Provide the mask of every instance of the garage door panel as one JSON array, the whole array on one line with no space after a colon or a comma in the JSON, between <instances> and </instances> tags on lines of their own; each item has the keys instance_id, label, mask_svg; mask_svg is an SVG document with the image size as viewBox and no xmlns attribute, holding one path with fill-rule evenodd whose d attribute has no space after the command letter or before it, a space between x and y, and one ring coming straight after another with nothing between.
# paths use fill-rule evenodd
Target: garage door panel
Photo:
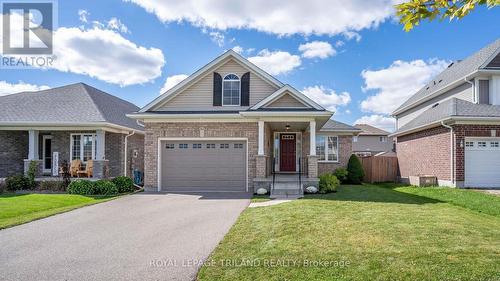
<instances>
[{"instance_id":1,"label":"garage door panel","mask_svg":"<svg viewBox=\"0 0 500 281\"><path fill-rule=\"evenodd\" d=\"M498 146L499 138L466 138L465 151L465 187L500 187L500 149Z\"/></svg>"},{"instance_id":2,"label":"garage door panel","mask_svg":"<svg viewBox=\"0 0 500 281\"><path fill-rule=\"evenodd\" d=\"M246 146L244 141L229 141L162 141L162 159L161 176L162 190L173 191L246 191ZM167 144L171 145L167 150Z\"/></svg>"}]
</instances>

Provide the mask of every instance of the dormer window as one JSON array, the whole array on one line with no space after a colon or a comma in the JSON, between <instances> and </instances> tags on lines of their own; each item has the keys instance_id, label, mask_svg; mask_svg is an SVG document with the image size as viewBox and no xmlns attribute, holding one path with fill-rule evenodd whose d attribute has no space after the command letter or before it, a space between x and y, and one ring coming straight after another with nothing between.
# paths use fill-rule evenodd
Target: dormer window
<instances>
[{"instance_id":1,"label":"dormer window","mask_svg":"<svg viewBox=\"0 0 500 281\"><path fill-rule=\"evenodd\" d=\"M222 93L222 105L225 106L239 106L240 104L241 84L240 79L237 75L233 74L228 74L223 78Z\"/></svg>"}]
</instances>

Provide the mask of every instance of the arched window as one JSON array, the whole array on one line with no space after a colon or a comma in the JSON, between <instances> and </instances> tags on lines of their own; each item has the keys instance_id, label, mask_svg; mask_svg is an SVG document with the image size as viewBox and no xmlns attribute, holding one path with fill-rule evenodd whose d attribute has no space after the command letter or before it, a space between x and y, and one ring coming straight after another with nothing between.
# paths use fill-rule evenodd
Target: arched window
<instances>
[{"instance_id":1,"label":"arched window","mask_svg":"<svg viewBox=\"0 0 500 281\"><path fill-rule=\"evenodd\" d=\"M223 96L222 94L223 100L222 105L227 106L225 105L234 106L239 106L240 104L240 92L241 86L240 80L238 76L234 74L229 74L224 77L223 82Z\"/></svg>"}]
</instances>

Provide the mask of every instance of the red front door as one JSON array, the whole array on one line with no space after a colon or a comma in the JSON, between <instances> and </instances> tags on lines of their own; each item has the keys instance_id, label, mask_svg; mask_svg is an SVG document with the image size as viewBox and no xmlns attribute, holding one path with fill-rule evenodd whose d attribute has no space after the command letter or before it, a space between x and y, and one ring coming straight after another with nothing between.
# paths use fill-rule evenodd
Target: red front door
<instances>
[{"instance_id":1,"label":"red front door","mask_svg":"<svg viewBox=\"0 0 500 281\"><path fill-rule=\"evenodd\" d=\"M296 172L296 134L281 134L280 139L280 171L291 172Z\"/></svg>"}]
</instances>

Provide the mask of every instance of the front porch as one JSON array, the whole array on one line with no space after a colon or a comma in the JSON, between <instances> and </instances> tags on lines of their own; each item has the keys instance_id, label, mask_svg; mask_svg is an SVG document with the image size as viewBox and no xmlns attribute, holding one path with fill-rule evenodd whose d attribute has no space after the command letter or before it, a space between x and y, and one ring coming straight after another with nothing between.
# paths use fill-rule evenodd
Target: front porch
<instances>
[{"instance_id":1,"label":"front porch","mask_svg":"<svg viewBox=\"0 0 500 281\"><path fill-rule=\"evenodd\" d=\"M318 158L316 155L316 120L276 121L271 120L267 121L262 120L258 122L258 153L256 157L256 176L253 181L254 185L254 193L260 188L264 188L270 192L272 197L287 197L292 196L301 197L305 187L312 185L317 187L319 182L318 175Z\"/></svg>"},{"instance_id":2,"label":"front porch","mask_svg":"<svg viewBox=\"0 0 500 281\"><path fill-rule=\"evenodd\" d=\"M29 130L27 135L28 139L28 149L27 158L23 159L24 174L27 174L33 162L36 167L35 172L37 178L47 180L61 177L61 167L66 164L68 168L78 172L72 174L72 178L82 177L98 179L108 177L109 175L109 161L105 157L105 148L106 134L105 130L83 131L40 130L39 130ZM70 167L76 163L75 160L81 164L77 167Z\"/></svg>"}]
</instances>

